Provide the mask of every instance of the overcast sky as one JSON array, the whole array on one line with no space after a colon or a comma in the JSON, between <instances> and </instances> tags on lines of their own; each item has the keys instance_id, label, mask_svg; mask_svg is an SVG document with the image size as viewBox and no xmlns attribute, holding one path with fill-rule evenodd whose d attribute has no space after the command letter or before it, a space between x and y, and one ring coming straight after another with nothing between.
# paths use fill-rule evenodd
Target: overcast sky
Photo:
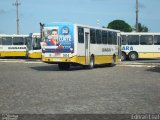
<instances>
[{"instance_id":1,"label":"overcast sky","mask_svg":"<svg viewBox=\"0 0 160 120\"><path fill-rule=\"evenodd\" d=\"M21 35L22 34L28 34L32 32L39 32L39 22L45 23L60 22L69 22L96 26L97 24L97 20L99 20L100 27L101 26L107 26L109 22L110 22L116 19L124 20L132 26L134 26L136 21L136 16L135 12L136 4L135 6L136 0L18 0L21 4L19 7L20 30ZM139 22L147 26L151 32L160 32L160 13L159 15L160 7L160 0L139 0ZM16 32L16 7L12 5L17 1L15 0L0 0L0 33L9 34L15 34Z\"/></svg>"}]
</instances>

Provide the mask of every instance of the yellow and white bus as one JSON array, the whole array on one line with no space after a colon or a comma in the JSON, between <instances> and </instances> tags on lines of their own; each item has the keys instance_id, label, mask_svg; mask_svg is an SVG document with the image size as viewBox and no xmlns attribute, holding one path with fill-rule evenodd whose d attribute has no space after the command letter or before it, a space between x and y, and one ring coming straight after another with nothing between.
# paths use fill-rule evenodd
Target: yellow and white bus
<instances>
[{"instance_id":1,"label":"yellow and white bus","mask_svg":"<svg viewBox=\"0 0 160 120\"><path fill-rule=\"evenodd\" d=\"M160 33L123 33L122 31L121 35L122 41L122 55L121 59L122 61L128 59L132 61L136 60L140 58L160 58Z\"/></svg>"},{"instance_id":2,"label":"yellow and white bus","mask_svg":"<svg viewBox=\"0 0 160 120\"><path fill-rule=\"evenodd\" d=\"M0 57L27 57L27 51L29 43L31 40L32 39L28 36L30 35L12 35L0 34Z\"/></svg>"},{"instance_id":3,"label":"yellow and white bus","mask_svg":"<svg viewBox=\"0 0 160 120\"><path fill-rule=\"evenodd\" d=\"M73 64L77 64L87 66L90 68L94 68L94 65L101 64L105 64L107 63L111 65L111 66L115 65L118 60L118 54L121 52L119 51L120 45L119 47L120 41L120 31L108 29L103 28L77 24L67 23L52 23L50 24L44 24L43 29L43 33L42 38L44 42L43 41L42 50L42 61L48 63L58 64L60 70L65 69L69 69L70 65Z\"/></svg>"},{"instance_id":4,"label":"yellow and white bus","mask_svg":"<svg viewBox=\"0 0 160 120\"><path fill-rule=\"evenodd\" d=\"M40 46L41 40L40 33L30 33L30 36L32 39L29 44L28 47L28 58L37 58L35 59L39 58L40 59L42 55L41 44Z\"/></svg>"}]
</instances>

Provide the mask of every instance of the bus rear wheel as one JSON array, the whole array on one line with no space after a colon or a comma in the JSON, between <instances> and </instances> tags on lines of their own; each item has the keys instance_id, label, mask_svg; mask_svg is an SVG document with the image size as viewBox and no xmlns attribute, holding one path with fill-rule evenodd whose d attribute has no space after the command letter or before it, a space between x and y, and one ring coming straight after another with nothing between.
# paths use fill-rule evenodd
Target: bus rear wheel
<instances>
[{"instance_id":1,"label":"bus rear wheel","mask_svg":"<svg viewBox=\"0 0 160 120\"><path fill-rule=\"evenodd\" d=\"M68 70L70 68L70 64L68 63L60 63L58 64L59 70Z\"/></svg>"},{"instance_id":2,"label":"bus rear wheel","mask_svg":"<svg viewBox=\"0 0 160 120\"><path fill-rule=\"evenodd\" d=\"M92 55L90 58L89 69L93 69L94 67L94 57Z\"/></svg>"},{"instance_id":3,"label":"bus rear wheel","mask_svg":"<svg viewBox=\"0 0 160 120\"><path fill-rule=\"evenodd\" d=\"M112 60L112 61L109 65L109 67L112 67L116 65L116 55L113 55Z\"/></svg>"},{"instance_id":4,"label":"bus rear wheel","mask_svg":"<svg viewBox=\"0 0 160 120\"><path fill-rule=\"evenodd\" d=\"M134 61L138 59L138 54L136 52L133 52L129 53L129 59L130 61Z\"/></svg>"}]
</instances>

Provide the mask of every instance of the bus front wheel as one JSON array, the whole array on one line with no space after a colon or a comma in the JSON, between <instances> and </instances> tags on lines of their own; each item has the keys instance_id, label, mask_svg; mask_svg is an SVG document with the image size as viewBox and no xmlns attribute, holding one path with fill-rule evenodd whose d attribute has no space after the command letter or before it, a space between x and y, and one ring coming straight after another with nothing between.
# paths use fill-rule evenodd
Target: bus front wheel
<instances>
[{"instance_id":1,"label":"bus front wheel","mask_svg":"<svg viewBox=\"0 0 160 120\"><path fill-rule=\"evenodd\" d=\"M130 61L134 61L138 59L138 54L136 52L133 52L129 53L129 59Z\"/></svg>"}]
</instances>

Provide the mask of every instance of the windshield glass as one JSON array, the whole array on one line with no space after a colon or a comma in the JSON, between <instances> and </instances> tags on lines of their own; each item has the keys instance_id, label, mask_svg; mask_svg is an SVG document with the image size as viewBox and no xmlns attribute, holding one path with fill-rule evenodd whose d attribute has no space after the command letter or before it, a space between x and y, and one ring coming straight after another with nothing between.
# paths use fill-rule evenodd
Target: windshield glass
<instances>
[{"instance_id":1,"label":"windshield glass","mask_svg":"<svg viewBox=\"0 0 160 120\"><path fill-rule=\"evenodd\" d=\"M40 46L41 38L39 38L35 37L34 39L33 37L33 50L36 50L41 49L41 44Z\"/></svg>"},{"instance_id":2,"label":"windshield glass","mask_svg":"<svg viewBox=\"0 0 160 120\"><path fill-rule=\"evenodd\" d=\"M32 48L32 38L30 37L26 37L25 40L25 45L27 46L28 50L31 50Z\"/></svg>"}]
</instances>

